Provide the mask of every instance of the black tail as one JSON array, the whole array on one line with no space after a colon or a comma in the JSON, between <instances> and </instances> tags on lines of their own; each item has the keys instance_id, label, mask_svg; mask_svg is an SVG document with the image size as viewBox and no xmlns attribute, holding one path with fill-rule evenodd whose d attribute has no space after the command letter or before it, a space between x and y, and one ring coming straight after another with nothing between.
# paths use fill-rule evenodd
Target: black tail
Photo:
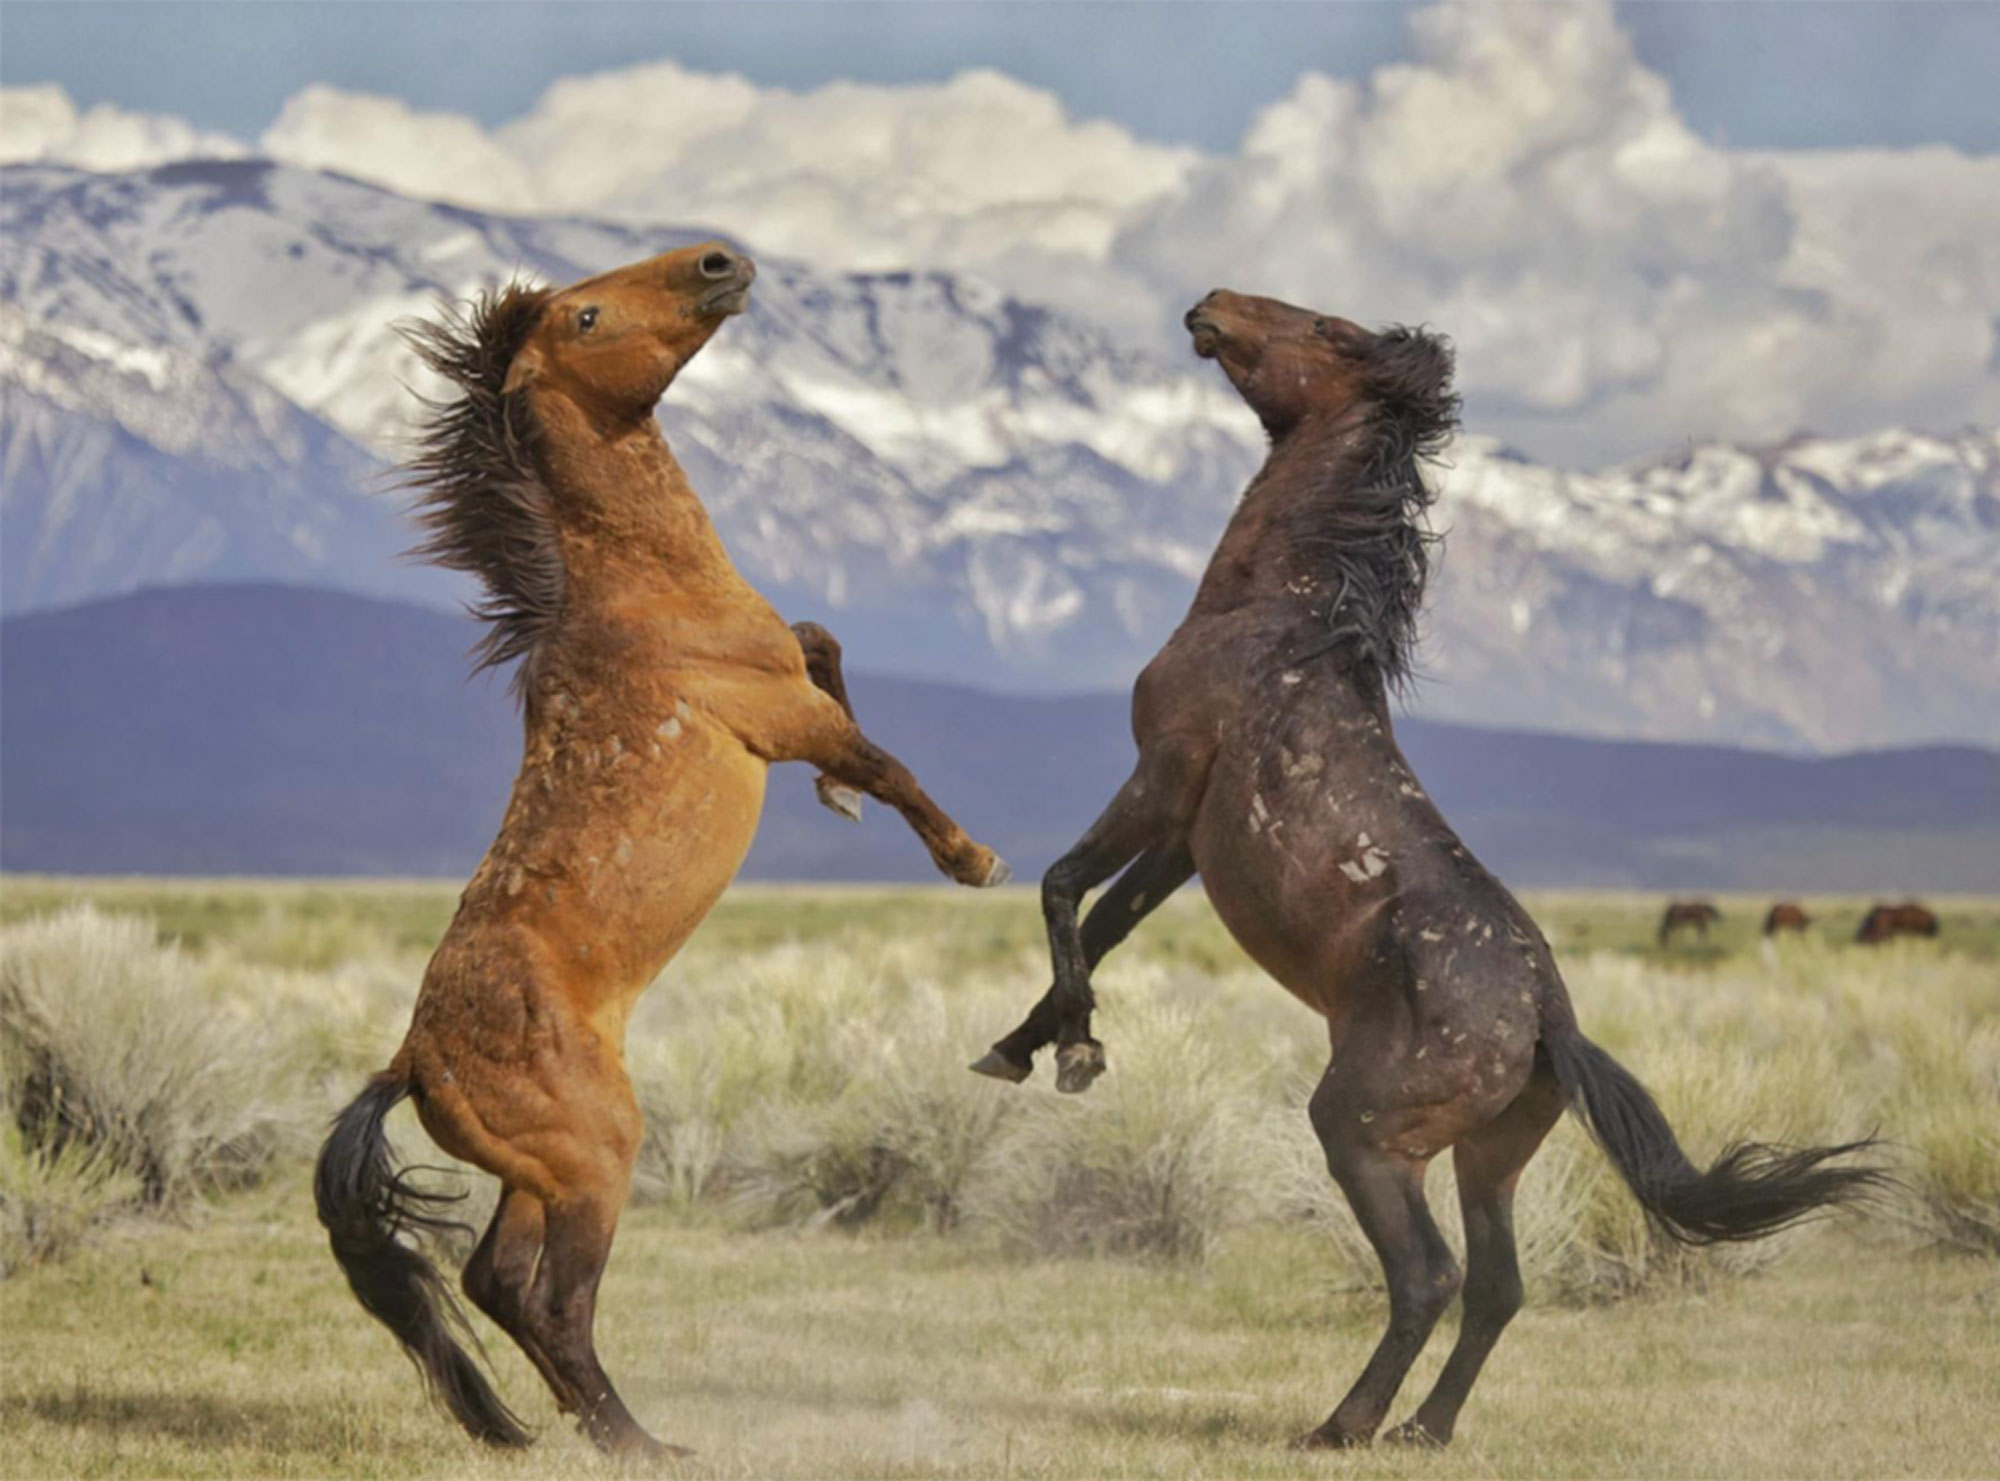
<instances>
[{"instance_id":1,"label":"black tail","mask_svg":"<svg viewBox=\"0 0 2000 1481\"><path fill-rule=\"evenodd\" d=\"M462 1312L435 1266L400 1235L434 1233L463 1227L433 1211L452 1199L415 1188L392 1165L382 1123L389 1110L411 1092L409 1081L383 1073L338 1116L317 1161L314 1190L319 1220L328 1232L334 1254L361 1304L393 1332L423 1376L428 1390L479 1440L502 1446L526 1446L532 1437L494 1391L459 1338L470 1335Z\"/></svg>"},{"instance_id":2,"label":"black tail","mask_svg":"<svg viewBox=\"0 0 2000 1481\"><path fill-rule=\"evenodd\" d=\"M1865 1198L1890 1184L1888 1173L1876 1168L1826 1166L1832 1160L1874 1147L1874 1138L1834 1146L1796 1149L1749 1142L1731 1144L1707 1171L1698 1170L1688 1159L1651 1094L1611 1056L1570 1025L1544 1029L1543 1042L1564 1093L1649 1216L1673 1239L1691 1245L1754 1239L1781 1230L1818 1210Z\"/></svg>"}]
</instances>

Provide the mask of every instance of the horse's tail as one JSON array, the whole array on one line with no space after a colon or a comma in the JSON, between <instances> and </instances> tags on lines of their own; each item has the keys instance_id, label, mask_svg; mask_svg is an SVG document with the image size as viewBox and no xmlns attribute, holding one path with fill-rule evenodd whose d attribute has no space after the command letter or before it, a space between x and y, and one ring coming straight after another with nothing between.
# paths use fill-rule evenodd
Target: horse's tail
<instances>
[{"instance_id":1,"label":"horse's tail","mask_svg":"<svg viewBox=\"0 0 2000 1481\"><path fill-rule=\"evenodd\" d=\"M1650 1218L1674 1240L1692 1245L1755 1239L1784 1228L1821 1209L1864 1199L1889 1184L1888 1173L1870 1166L1828 1166L1832 1161L1876 1146L1873 1138L1825 1147L1790 1148L1752 1142L1732 1143L1705 1172L1692 1165L1650 1093L1623 1067L1570 1023L1544 1026L1542 1042L1570 1107L1584 1122Z\"/></svg>"},{"instance_id":2,"label":"horse's tail","mask_svg":"<svg viewBox=\"0 0 2000 1481\"><path fill-rule=\"evenodd\" d=\"M383 1122L389 1110L412 1091L409 1079L392 1071L379 1075L337 1118L317 1160L314 1189L319 1220L328 1233L334 1255L361 1305L390 1329L422 1374L428 1391L477 1439L499 1446L523 1446L532 1437L497 1395L460 1339L471 1337L465 1316L433 1263L402 1237L462 1228L435 1210L453 1199L414 1187L392 1164Z\"/></svg>"}]
</instances>

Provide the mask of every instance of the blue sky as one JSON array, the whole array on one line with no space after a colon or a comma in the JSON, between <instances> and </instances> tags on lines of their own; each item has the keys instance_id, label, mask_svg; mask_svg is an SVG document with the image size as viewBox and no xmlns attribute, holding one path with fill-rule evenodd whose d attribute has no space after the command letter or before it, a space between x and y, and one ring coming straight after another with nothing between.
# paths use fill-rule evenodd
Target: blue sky
<instances>
[{"instance_id":1,"label":"blue sky","mask_svg":"<svg viewBox=\"0 0 2000 1481\"><path fill-rule=\"evenodd\" d=\"M1182 4L736 3L728 4L216 3L212 0L9 0L0 14L0 73L10 83L58 82L79 102L180 115L203 127L255 139L291 94L311 82L399 97L417 107L466 113L490 125L525 112L553 78L671 57L698 71L736 71L763 85L805 89L836 79L886 83L941 80L969 67L994 67L1058 94L1074 114L1114 119L1147 139L1229 149L1258 109L1284 93L1305 69L1354 78L1408 53L1405 7L1397 4ZM1681 115L1701 135L1742 148L1807 148L1944 143L1983 153L2000 147L2000 109L1992 101L2000 64L2000 4L1656 0L1617 7L1641 61L1670 80Z\"/></svg>"}]
</instances>

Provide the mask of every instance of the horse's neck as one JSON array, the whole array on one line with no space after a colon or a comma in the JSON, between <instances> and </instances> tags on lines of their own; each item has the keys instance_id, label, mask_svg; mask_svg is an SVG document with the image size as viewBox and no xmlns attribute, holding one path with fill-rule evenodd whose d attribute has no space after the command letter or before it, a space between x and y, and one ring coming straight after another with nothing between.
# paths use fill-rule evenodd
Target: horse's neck
<instances>
[{"instance_id":1,"label":"horse's neck","mask_svg":"<svg viewBox=\"0 0 2000 1481\"><path fill-rule=\"evenodd\" d=\"M734 567L710 518L652 419L611 432L585 427L560 415L546 416L542 455L564 571L561 617L537 656L533 685L584 703L599 724L633 706L647 713L658 706L663 675L724 655L762 657L776 633L790 639L779 618ZM528 725L568 726L576 716L562 704L551 707L530 699Z\"/></svg>"},{"instance_id":2,"label":"horse's neck","mask_svg":"<svg viewBox=\"0 0 2000 1481\"><path fill-rule=\"evenodd\" d=\"M1296 514L1303 503L1327 496L1361 455L1362 423L1353 414L1337 413L1302 422L1274 440L1264 465L1251 482L1219 542L1198 589L1193 610L1198 613L1229 610L1255 600L1287 594L1311 596L1299 587L1313 582L1311 553L1298 548Z\"/></svg>"},{"instance_id":3,"label":"horse's neck","mask_svg":"<svg viewBox=\"0 0 2000 1481\"><path fill-rule=\"evenodd\" d=\"M699 603L736 594L744 586L709 516L651 417L613 435L568 436L561 422L552 428L546 454L566 581L566 604L575 607L662 603Z\"/></svg>"}]
</instances>

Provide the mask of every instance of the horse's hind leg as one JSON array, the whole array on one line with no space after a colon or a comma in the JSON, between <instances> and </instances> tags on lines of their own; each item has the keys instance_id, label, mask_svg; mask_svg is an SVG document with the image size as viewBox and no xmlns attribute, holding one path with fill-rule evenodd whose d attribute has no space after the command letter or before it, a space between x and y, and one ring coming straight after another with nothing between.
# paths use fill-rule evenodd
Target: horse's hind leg
<instances>
[{"instance_id":1,"label":"horse's hind leg","mask_svg":"<svg viewBox=\"0 0 2000 1481\"><path fill-rule=\"evenodd\" d=\"M562 1099L548 1098L563 1120L544 1119L527 1139L503 1140L485 1130L494 1118L481 1117L462 1089L469 1076L460 1073L457 1093L431 1096L425 1104L425 1126L444 1149L501 1177L505 1188L492 1222L465 1268L462 1280L469 1297L511 1336L540 1371L563 1411L577 1416L584 1431L600 1448L632 1454L684 1454L656 1442L631 1416L597 1358L593 1337L596 1295L629 1186L641 1132L640 1115L623 1068L598 1056L575 1055L550 1082L561 1087Z\"/></svg>"},{"instance_id":2,"label":"horse's hind leg","mask_svg":"<svg viewBox=\"0 0 2000 1481\"><path fill-rule=\"evenodd\" d=\"M1409 1370L1460 1286L1457 1264L1431 1217L1424 1194L1425 1161L1388 1152L1359 1135L1363 1128L1351 1100L1327 1093L1334 1082L1331 1072L1312 1102L1313 1119L1333 1173L1384 1268L1390 1303L1390 1323L1359 1379L1323 1424L1296 1442L1303 1448L1342 1448L1369 1443Z\"/></svg>"},{"instance_id":3,"label":"horse's hind leg","mask_svg":"<svg viewBox=\"0 0 2000 1481\"><path fill-rule=\"evenodd\" d=\"M1403 1443L1442 1445L1451 1440L1459 1411L1499 1337L1523 1302L1512 1222L1513 1195L1520 1174L1562 1113L1563 1098L1550 1070L1542 1066L1519 1096L1493 1121L1459 1141L1453 1152L1466 1241L1467 1267L1460 1334L1437 1381L1414 1415L1386 1438Z\"/></svg>"},{"instance_id":4,"label":"horse's hind leg","mask_svg":"<svg viewBox=\"0 0 2000 1481\"><path fill-rule=\"evenodd\" d=\"M659 1443L639 1425L617 1393L595 1350L593 1331L597 1291L609 1254L623 1195L623 1187L567 1198L547 1210L541 1256L527 1304L527 1325L553 1376L552 1383L564 1408L577 1414L584 1432L602 1450L630 1454L680 1456L691 1452Z\"/></svg>"},{"instance_id":5,"label":"horse's hind leg","mask_svg":"<svg viewBox=\"0 0 2000 1481\"><path fill-rule=\"evenodd\" d=\"M533 1194L522 1189L504 1188L490 1224L464 1269L461 1284L472 1303L505 1331L531 1360L566 1412L575 1412L581 1399L566 1391L565 1380L540 1345L538 1335L529 1320L529 1298L543 1244L545 1229L545 1205Z\"/></svg>"}]
</instances>

